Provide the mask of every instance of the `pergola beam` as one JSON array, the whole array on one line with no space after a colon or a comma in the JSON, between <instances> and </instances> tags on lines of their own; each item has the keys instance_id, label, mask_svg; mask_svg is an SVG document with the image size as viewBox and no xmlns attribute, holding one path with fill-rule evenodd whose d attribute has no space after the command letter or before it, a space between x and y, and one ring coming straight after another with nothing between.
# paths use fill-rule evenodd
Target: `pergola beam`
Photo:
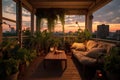
<instances>
[{"instance_id":1,"label":"pergola beam","mask_svg":"<svg viewBox=\"0 0 120 80\"><path fill-rule=\"evenodd\" d=\"M96 2L95 3L91 3L93 4L89 7L88 11L89 9L89 13L92 13L104 6L108 3L112 1L113 0L96 0Z\"/></svg>"},{"instance_id":2,"label":"pergola beam","mask_svg":"<svg viewBox=\"0 0 120 80\"><path fill-rule=\"evenodd\" d=\"M77 2L75 1L80 2L94 2L96 0L34 0L34 2L67 2L65 1L70 2ZM33 0L28 0L31 2L33 2Z\"/></svg>"},{"instance_id":3,"label":"pergola beam","mask_svg":"<svg viewBox=\"0 0 120 80\"><path fill-rule=\"evenodd\" d=\"M33 7L32 6L29 2L25 0L21 0L22 6L28 10L31 11L33 11ZM20 0L12 0L16 2Z\"/></svg>"},{"instance_id":4,"label":"pergola beam","mask_svg":"<svg viewBox=\"0 0 120 80\"><path fill-rule=\"evenodd\" d=\"M77 14L81 15L84 15L88 13L88 10L86 9L72 9L68 8L70 9L65 9L65 14L68 15L79 15Z\"/></svg>"},{"instance_id":5,"label":"pergola beam","mask_svg":"<svg viewBox=\"0 0 120 80\"><path fill-rule=\"evenodd\" d=\"M69 1L64 2L60 2L56 1L57 2L34 2L30 4L32 4L34 8L88 8L89 6L89 4L90 6L92 2L78 2L80 1L76 2L78 1L74 2L76 1L72 2L67 2Z\"/></svg>"}]
</instances>

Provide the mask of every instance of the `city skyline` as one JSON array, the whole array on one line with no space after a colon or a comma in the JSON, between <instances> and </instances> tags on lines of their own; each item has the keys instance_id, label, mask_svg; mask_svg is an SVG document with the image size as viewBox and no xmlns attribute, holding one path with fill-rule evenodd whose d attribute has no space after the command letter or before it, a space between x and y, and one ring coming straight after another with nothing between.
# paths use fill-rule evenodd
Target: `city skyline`
<instances>
[{"instance_id":1,"label":"city skyline","mask_svg":"<svg viewBox=\"0 0 120 80\"><path fill-rule=\"evenodd\" d=\"M110 31L113 31L120 30L120 14L119 16L120 12L120 1L118 0L114 0L112 1L108 4L94 13L93 16L94 16L93 21L93 31L96 31L97 29L97 25L105 24L110 25ZM65 21L66 23L65 28L66 32L69 31L76 31L78 28L75 23L77 21L82 28L85 26L85 20L84 18L86 17L82 16L78 17L80 15L72 15L67 17L66 17ZM11 0L4 0L3 3L3 17L6 17L11 19L16 20L16 11L15 2L14 2ZM30 26L30 13L23 8L22 7L23 11L22 9L23 26L28 27L26 26ZM55 28L55 30L59 31L60 30L61 32L62 28L62 25L58 24L57 24ZM11 23L11 24L14 28L16 26ZM43 29L46 29L46 26L43 26ZM7 29L8 25L7 27L4 27L4 30ZM46 23L47 22L43 23L46 24Z\"/></svg>"}]
</instances>

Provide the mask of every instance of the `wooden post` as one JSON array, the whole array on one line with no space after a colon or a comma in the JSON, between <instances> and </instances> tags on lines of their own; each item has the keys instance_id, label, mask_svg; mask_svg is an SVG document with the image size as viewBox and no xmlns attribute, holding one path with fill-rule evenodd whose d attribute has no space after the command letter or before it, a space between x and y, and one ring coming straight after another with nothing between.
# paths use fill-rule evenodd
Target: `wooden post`
<instances>
[{"instance_id":1,"label":"wooden post","mask_svg":"<svg viewBox=\"0 0 120 80\"><path fill-rule=\"evenodd\" d=\"M92 32L92 23L93 15L88 13L88 14L85 15L85 29L88 29L91 34Z\"/></svg>"},{"instance_id":2,"label":"wooden post","mask_svg":"<svg viewBox=\"0 0 120 80\"><path fill-rule=\"evenodd\" d=\"M36 32L39 32L40 30L40 21L41 21L39 17L37 15L36 17Z\"/></svg>"},{"instance_id":3,"label":"wooden post","mask_svg":"<svg viewBox=\"0 0 120 80\"><path fill-rule=\"evenodd\" d=\"M0 0L0 44L2 41L2 0Z\"/></svg>"},{"instance_id":4,"label":"wooden post","mask_svg":"<svg viewBox=\"0 0 120 80\"><path fill-rule=\"evenodd\" d=\"M17 0L16 5L16 22L17 20L16 25L16 29L18 37L18 42L19 40L20 47L22 47L22 5L21 0Z\"/></svg>"},{"instance_id":5,"label":"wooden post","mask_svg":"<svg viewBox=\"0 0 120 80\"><path fill-rule=\"evenodd\" d=\"M34 12L32 10L31 15L31 35L35 34L34 33Z\"/></svg>"}]
</instances>

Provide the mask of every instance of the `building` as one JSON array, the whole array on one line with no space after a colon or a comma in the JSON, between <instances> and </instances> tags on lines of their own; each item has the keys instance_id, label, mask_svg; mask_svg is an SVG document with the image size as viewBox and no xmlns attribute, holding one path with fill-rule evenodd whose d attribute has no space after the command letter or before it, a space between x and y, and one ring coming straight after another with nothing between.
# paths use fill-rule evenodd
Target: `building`
<instances>
[{"instance_id":1,"label":"building","mask_svg":"<svg viewBox=\"0 0 120 80\"><path fill-rule=\"evenodd\" d=\"M116 33L116 40L120 40L120 30L117 30Z\"/></svg>"},{"instance_id":2,"label":"building","mask_svg":"<svg viewBox=\"0 0 120 80\"><path fill-rule=\"evenodd\" d=\"M98 25L97 28L97 32L96 37L99 38L105 39L108 35L109 37L109 25L101 24L103 25Z\"/></svg>"}]
</instances>

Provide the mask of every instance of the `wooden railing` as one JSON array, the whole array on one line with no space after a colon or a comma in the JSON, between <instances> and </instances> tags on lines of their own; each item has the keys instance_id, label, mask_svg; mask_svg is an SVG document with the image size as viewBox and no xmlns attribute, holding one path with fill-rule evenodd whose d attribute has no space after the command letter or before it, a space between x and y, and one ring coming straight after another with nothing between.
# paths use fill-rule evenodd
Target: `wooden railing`
<instances>
[{"instance_id":1,"label":"wooden railing","mask_svg":"<svg viewBox=\"0 0 120 80\"><path fill-rule=\"evenodd\" d=\"M114 40L103 39L97 38L91 38L92 40L99 41L108 42L109 43L120 44L120 41ZM64 38L66 40L70 40L74 41L77 36L59 36L61 37L57 36L57 38ZM11 36L9 37L3 37L4 40L6 38L11 39L18 39L18 36ZM22 36L23 39L28 38L28 36Z\"/></svg>"},{"instance_id":2,"label":"wooden railing","mask_svg":"<svg viewBox=\"0 0 120 80\"><path fill-rule=\"evenodd\" d=\"M92 38L92 40L101 41L110 43L119 44L120 44L120 41L114 40L103 39L97 38Z\"/></svg>"}]
</instances>

